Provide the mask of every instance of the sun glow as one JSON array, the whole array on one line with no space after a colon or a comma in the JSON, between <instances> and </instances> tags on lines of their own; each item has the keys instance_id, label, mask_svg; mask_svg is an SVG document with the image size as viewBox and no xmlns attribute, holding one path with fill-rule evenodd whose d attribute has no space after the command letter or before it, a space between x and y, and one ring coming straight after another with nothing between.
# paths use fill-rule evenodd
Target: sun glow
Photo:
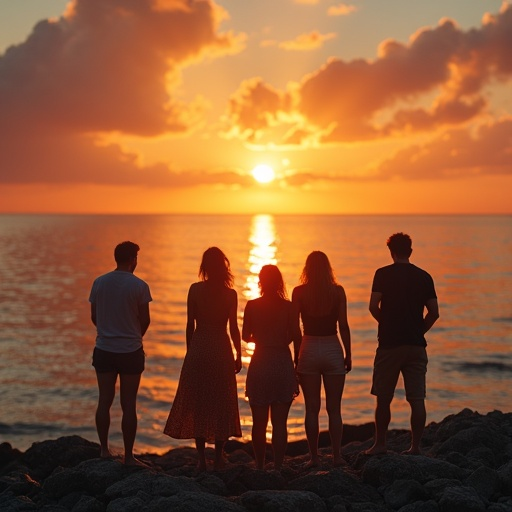
<instances>
[{"instance_id":1,"label":"sun glow","mask_svg":"<svg viewBox=\"0 0 512 512\"><path fill-rule=\"evenodd\" d=\"M272 167L268 165L264 164L258 164L251 172L252 175L257 182L263 184L272 182L275 178L275 173Z\"/></svg>"}]
</instances>

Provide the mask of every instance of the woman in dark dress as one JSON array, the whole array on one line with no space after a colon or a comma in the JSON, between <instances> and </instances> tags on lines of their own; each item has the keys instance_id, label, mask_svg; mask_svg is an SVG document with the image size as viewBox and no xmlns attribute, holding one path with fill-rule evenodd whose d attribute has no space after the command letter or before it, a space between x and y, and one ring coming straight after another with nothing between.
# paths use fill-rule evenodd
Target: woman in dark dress
<instances>
[{"instance_id":1,"label":"woman in dark dress","mask_svg":"<svg viewBox=\"0 0 512 512\"><path fill-rule=\"evenodd\" d=\"M231 436L242 437L238 405L236 375L241 369L241 344L240 333L237 323L237 294L233 287L233 276L230 269L229 261L222 251L216 247L211 247L203 254L199 275L202 280L191 285L188 295L186 337L187 351L183 364L176 395L164 431L168 436L179 439L195 439L199 462L198 466L201 471L206 470L205 443L215 443L215 468L219 469L225 465L223 449L225 442ZM234 360L231 340L237 353ZM229 324L229 336L227 330Z\"/></svg>"},{"instance_id":2,"label":"woman in dark dress","mask_svg":"<svg viewBox=\"0 0 512 512\"><path fill-rule=\"evenodd\" d=\"M246 395L249 401L253 418L252 441L257 467L262 470L265 465L266 435L269 413L272 426L272 445L274 456L274 469L281 469L287 444L287 420L291 403L298 393L298 385L289 345L294 339L293 330L294 326L291 303L287 298L281 271L274 265L264 265L260 271L259 278L261 297L247 303L244 313L242 336L244 341L254 343L255 349L248 370L246 382Z\"/></svg>"}]
</instances>

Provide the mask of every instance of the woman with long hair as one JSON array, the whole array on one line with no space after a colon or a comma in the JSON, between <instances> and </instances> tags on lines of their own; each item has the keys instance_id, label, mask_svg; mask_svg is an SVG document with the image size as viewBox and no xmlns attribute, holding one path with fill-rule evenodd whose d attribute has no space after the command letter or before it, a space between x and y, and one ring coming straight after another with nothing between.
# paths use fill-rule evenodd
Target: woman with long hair
<instances>
[{"instance_id":1,"label":"woman with long hair","mask_svg":"<svg viewBox=\"0 0 512 512\"><path fill-rule=\"evenodd\" d=\"M266 433L269 416L272 424L272 442L274 469L280 470L284 459L287 443L287 421L289 410L293 400L298 394L298 385L289 345L294 339L294 326L291 303L287 298L284 282L280 271L276 265L264 265L259 274L259 282L261 297L247 302L244 313L242 336L243 341L254 343L255 347L247 373L246 386L246 395L249 401L253 419L252 434L252 442L257 468L265 469ZM294 340L298 342L297 335Z\"/></svg>"},{"instance_id":2,"label":"woman with long hair","mask_svg":"<svg viewBox=\"0 0 512 512\"><path fill-rule=\"evenodd\" d=\"M344 289L337 281L327 255L320 251L313 251L307 258L300 279L301 284L294 288L292 295L295 322L298 327L302 321L303 333L298 354L296 354L296 367L305 402L305 427L310 453L310 466L316 466L321 462L318 454L319 416L321 404L321 386L323 381L334 465L342 464L341 451L341 442L343 426L341 412L341 402L345 381L345 376L352 368L351 353L351 338L347 315L347 301Z\"/></svg>"},{"instance_id":3,"label":"woman with long hair","mask_svg":"<svg viewBox=\"0 0 512 512\"><path fill-rule=\"evenodd\" d=\"M233 287L234 278L231 272L229 260L219 248L211 247L204 252L199 271L200 282L193 283L190 287L187 302L187 315L186 336L187 352L183 363L176 395L164 431L168 436L179 439L195 439L198 456L198 466L201 471L206 470L205 443L215 443L215 468L220 470L225 464L223 447L229 437L242 437L238 405L236 375L241 369L241 342L240 333L237 323L237 294ZM231 340L237 353L234 360ZM227 330L229 324L229 336Z\"/></svg>"}]
</instances>

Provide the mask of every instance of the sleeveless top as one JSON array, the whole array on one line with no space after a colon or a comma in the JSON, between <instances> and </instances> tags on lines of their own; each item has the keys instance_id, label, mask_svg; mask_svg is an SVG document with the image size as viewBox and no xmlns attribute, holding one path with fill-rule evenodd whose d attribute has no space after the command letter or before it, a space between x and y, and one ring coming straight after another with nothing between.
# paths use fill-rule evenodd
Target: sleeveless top
<instances>
[{"instance_id":1,"label":"sleeveless top","mask_svg":"<svg viewBox=\"0 0 512 512\"><path fill-rule=\"evenodd\" d=\"M340 295L337 291L331 309L327 314L319 316L313 316L302 310L301 311L301 316L305 335L318 336L329 336L337 334L337 324L339 316L339 310L341 299Z\"/></svg>"}]
</instances>

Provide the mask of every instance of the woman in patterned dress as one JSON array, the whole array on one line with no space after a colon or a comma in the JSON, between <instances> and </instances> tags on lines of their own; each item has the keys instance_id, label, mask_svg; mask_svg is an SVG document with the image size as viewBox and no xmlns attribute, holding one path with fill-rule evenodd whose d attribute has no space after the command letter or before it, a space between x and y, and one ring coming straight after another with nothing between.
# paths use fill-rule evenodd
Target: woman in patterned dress
<instances>
[{"instance_id":1,"label":"woman in patterned dress","mask_svg":"<svg viewBox=\"0 0 512 512\"><path fill-rule=\"evenodd\" d=\"M220 469L225 463L223 448L226 441L231 436L242 437L238 405L236 375L241 369L241 344L240 333L237 323L237 294L233 287L233 279L229 261L223 252L217 247L211 247L204 252L199 271L200 282L193 283L190 287L187 302L187 318L186 335L187 351L183 364L176 394L164 431L168 436L179 439L190 439L194 438L198 454L198 466L201 471L206 470L205 443L215 443L215 468ZM231 343L233 343L236 353L235 359ZM229 324L229 336L227 330Z\"/></svg>"},{"instance_id":2,"label":"woman in patterned dress","mask_svg":"<svg viewBox=\"0 0 512 512\"><path fill-rule=\"evenodd\" d=\"M252 435L253 448L258 469L263 469L265 464L266 435L269 413L272 425L272 447L274 455L274 469L281 470L287 444L287 418L292 401L298 394L298 384L289 345L294 340L299 340L293 333L294 326L291 303L287 298L283 279L277 265L264 265L259 274L260 298L248 302L245 309L242 333L243 341L255 343L255 349L248 370L246 382L246 395L249 401L253 418Z\"/></svg>"}]
</instances>

